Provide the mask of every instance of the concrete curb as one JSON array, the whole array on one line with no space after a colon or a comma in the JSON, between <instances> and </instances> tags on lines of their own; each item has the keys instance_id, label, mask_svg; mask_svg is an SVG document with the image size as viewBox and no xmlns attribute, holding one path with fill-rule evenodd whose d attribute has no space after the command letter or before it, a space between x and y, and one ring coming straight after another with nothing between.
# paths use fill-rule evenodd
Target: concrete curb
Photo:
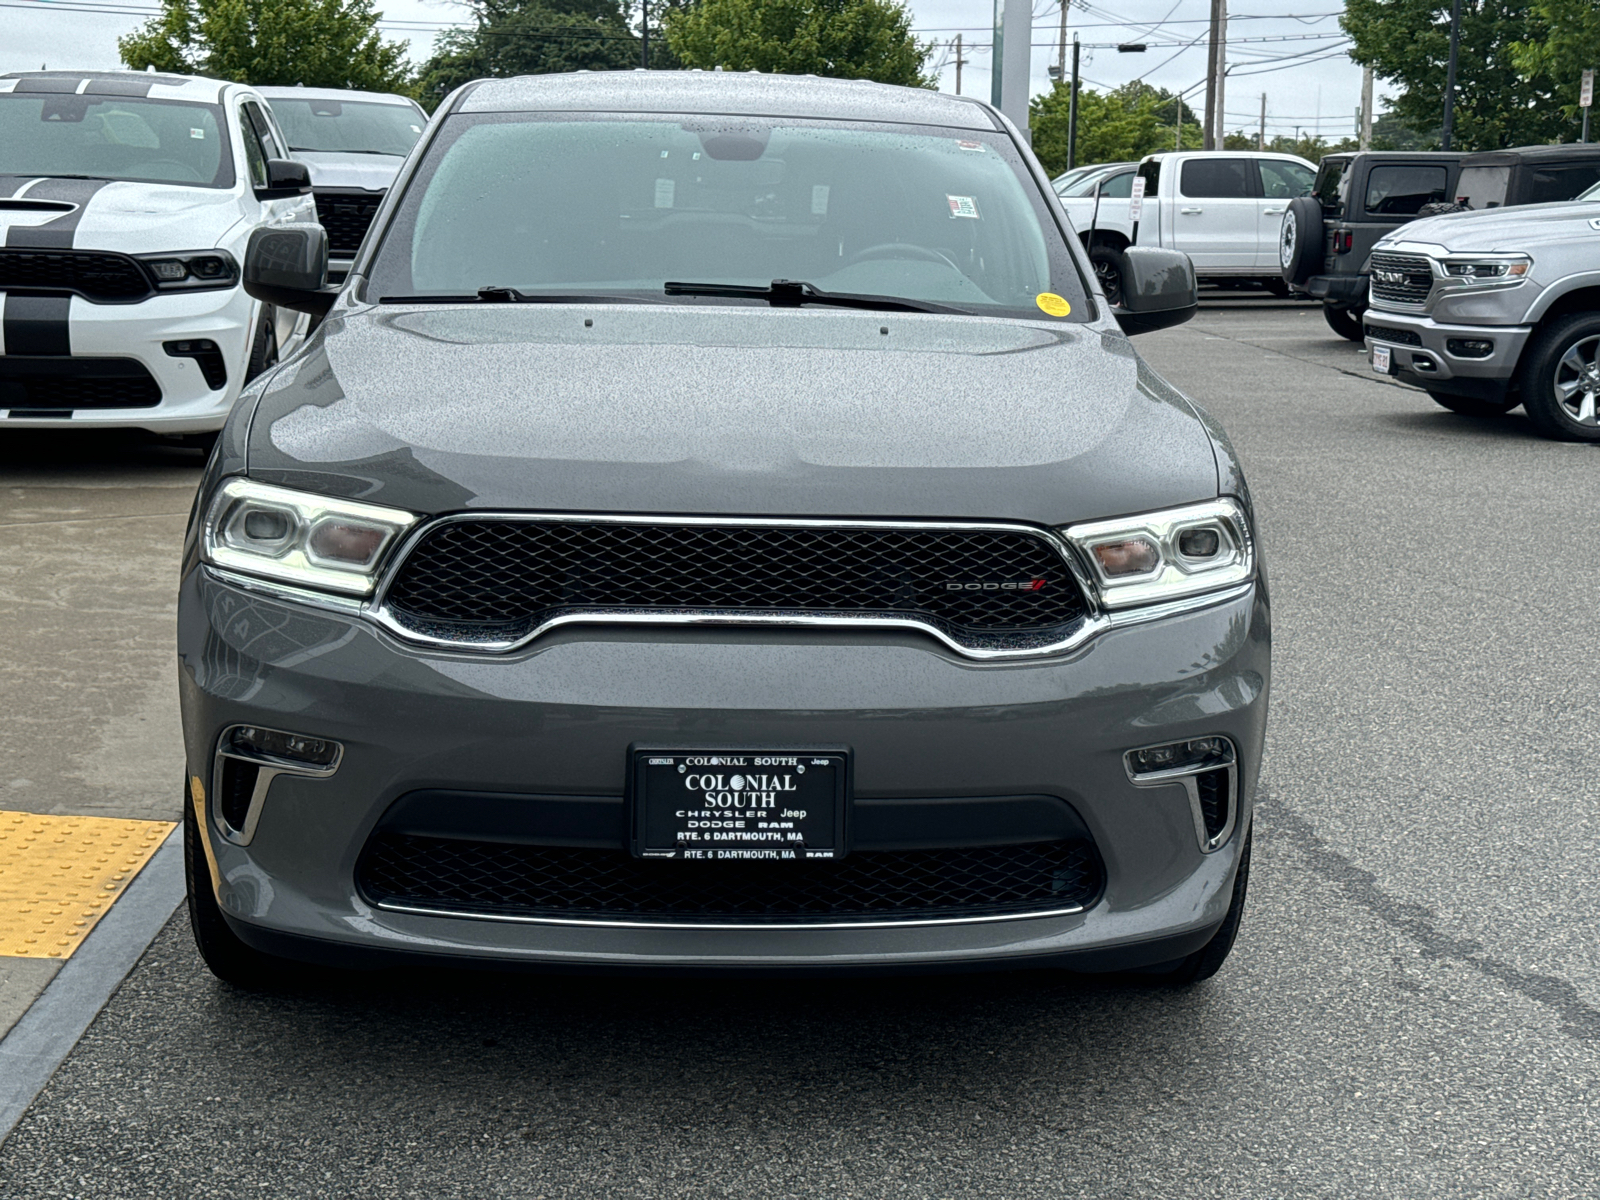
<instances>
[{"instance_id":1,"label":"concrete curb","mask_svg":"<svg viewBox=\"0 0 1600 1200\"><path fill-rule=\"evenodd\" d=\"M181 824L174 829L104 917L0 1043L0 1141L2 1143L185 897Z\"/></svg>"}]
</instances>

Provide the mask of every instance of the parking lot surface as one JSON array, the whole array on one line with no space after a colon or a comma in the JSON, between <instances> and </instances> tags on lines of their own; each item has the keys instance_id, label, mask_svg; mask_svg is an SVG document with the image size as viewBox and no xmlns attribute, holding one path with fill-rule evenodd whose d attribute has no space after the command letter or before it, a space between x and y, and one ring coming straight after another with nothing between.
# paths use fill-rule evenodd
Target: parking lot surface
<instances>
[{"instance_id":1,"label":"parking lot surface","mask_svg":"<svg viewBox=\"0 0 1600 1200\"><path fill-rule=\"evenodd\" d=\"M1331 335L1315 308L1240 295L1210 299L1193 323L1139 339L1140 352L1223 421L1251 475L1274 602L1276 674L1248 909L1235 953L1216 980L1183 993L1042 974L795 982L508 976L441 972L288 981L276 994L239 993L204 972L179 912L0 1149L0 1191L9 1197L965 1196L1562 1197L1590 1194L1600 1171L1600 936L1596 725L1600 678L1591 634L1600 533L1588 515L1597 451L1538 439L1521 416L1472 422L1367 371L1360 349ZM37 514L57 506L85 528L81 537L26 524L27 566L8 581L37 623L19 644L52 679L5 761L37 809L172 818L178 771L169 622L178 535L199 464L133 445L78 467L55 441L53 463L5 465Z\"/></svg>"}]
</instances>

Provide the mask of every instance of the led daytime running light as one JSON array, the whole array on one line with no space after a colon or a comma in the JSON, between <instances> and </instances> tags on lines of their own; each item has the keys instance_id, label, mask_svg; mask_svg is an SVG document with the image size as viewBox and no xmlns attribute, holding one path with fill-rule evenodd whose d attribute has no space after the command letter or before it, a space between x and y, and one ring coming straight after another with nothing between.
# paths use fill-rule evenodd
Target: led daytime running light
<instances>
[{"instance_id":1,"label":"led daytime running light","mask_svg":"<svg viewBox=\"0 0 1600 1200\"><path fill-rule=\"evenodd\" d=\"M1113 610L1167 602L1247 582L1255 573L1253 541L1242 504L1230 496L1218 500L1128 517L1077 524L1062 531L1090 567L1103 607Z\"/></svg>"}]
</instances>

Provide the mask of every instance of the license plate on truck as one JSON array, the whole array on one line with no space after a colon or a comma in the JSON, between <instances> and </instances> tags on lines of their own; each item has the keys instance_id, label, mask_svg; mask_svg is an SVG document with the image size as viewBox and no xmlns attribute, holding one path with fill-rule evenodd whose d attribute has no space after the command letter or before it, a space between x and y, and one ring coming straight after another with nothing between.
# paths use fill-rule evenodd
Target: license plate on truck
<instances>
[{"instance_id":1,"label":"license plate on truck","mask_svg":"<svg viewBox=\"0 0 1600 1200\"><path fill-rule=\"evenodd\" d=\"M1391 373L1391 348L1383 345L1377 345L1373 347L1371 361L1372 369L1376 372L1386 374Z\"/></svg>"}]
</instances>

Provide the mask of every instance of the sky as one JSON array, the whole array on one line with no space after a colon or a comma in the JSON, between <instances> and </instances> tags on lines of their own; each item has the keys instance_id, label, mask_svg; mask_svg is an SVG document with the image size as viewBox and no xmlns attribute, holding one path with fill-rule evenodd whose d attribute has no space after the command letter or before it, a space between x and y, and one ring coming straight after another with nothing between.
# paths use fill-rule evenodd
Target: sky
<instances>
[{"instance_id":1,"label":"sky","mask_svg":"<svg viewBox=\"0 0 1600 1200\"><path fill-rule=\"evenodd\" d=\"M1337 24L1344 0L1234 0L1236 11L1230 12L1226 108L1228 130L1257 130L1264 93L1267 137L1317 132L1333 141L1354 133L1362 71L1340 49L1347 44ZM1086 86L1104 90L1136 79L1187 94L1195 111L1202 110L1209 0L1068 0L1068 35L1081 41L1080 74ZM115 41L156 12L157 0L0 0L0 71L51 69L110 69L120 65ZM939 44L932 62L939 66L942 90L957 88L952 41L959 33L964 46L961 91L988 99L990 85L988 44L993 36L994 0L910 0L917 37ZM457 0L378 0L386 36L409 40L414 61L426 58L439 28L469 21L468 8ZM1047 68L1058 60L1062 0L1035 0L1031 82L1035 94L1050 88ZM1118 53L1117 43L1144 43L1144 53ZM1378 111L1384 110L1380 83Z\"/></svg>"}]
</instances>

